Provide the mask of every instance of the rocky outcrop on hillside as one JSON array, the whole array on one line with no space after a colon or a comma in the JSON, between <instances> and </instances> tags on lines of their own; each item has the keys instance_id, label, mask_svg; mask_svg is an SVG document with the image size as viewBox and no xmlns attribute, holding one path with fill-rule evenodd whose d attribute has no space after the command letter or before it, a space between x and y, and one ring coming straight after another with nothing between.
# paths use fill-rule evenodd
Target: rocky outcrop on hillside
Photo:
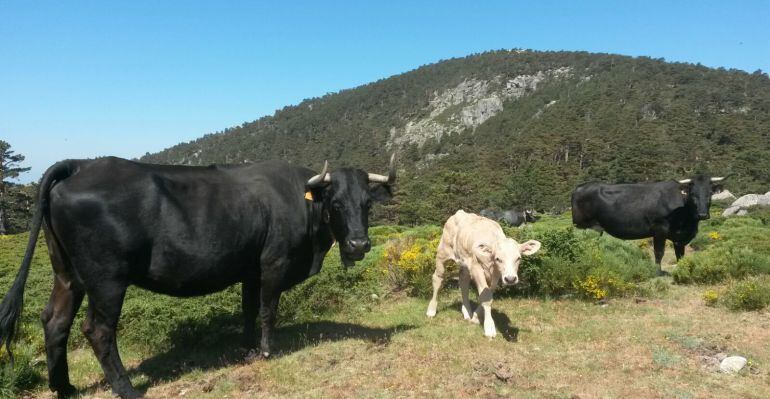
<instances>
[{"instance_id":1,"label":"rocky outcrop on hillside","mask_svg":"<svg viewBox=\"0 0 770 399\"><path fill-rule=\"evenodd\" d=\"M421 146L430 138L441 139L444 135L462 132L467 129L473 130L503 110L505 102L520 98L537 90L539 85L550 80L566 78L572 76L572 68L562 67L527 75L520 75L507 80L500 76L487 80L473 78L465 80L455 87L434 95L426 109L426 115L409 121L402 127L391 127L388 148L399 147L405 144L415 143ZM556 102L550 102L546 107L551 105Z\"/></svg>"}]
</instances>

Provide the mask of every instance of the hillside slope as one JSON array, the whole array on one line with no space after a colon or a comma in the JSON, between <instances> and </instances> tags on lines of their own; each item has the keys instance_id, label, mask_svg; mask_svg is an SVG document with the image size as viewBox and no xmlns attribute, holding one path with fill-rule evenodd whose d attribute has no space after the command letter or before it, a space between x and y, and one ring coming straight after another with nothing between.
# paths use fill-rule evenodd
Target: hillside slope
<instances>
[{"instance_id":1,"label":"hillside slope","mask_svg":"<svg viewBox=\"0 0 770 399\"><path fill-rule=\"evenodd\" d=\"M349 90L316 98L279 110L275 114L143 157L146 162L187 164L232 163L279 158L319 168L325 158L334 166L351 165L378 170L385 168L389 152L398 151L402 175L396 202L378 216L405 223L437 222L458 208L532 206L547 210L567 206L570 189L584 181L630 182L689 176L697 172L731 176L727 187L735 193L765 190L770 183L770 80L765 73L718 69L647 58L577 52L538 52L507 49L448 60Z\"/></svg>"}]
</instances>

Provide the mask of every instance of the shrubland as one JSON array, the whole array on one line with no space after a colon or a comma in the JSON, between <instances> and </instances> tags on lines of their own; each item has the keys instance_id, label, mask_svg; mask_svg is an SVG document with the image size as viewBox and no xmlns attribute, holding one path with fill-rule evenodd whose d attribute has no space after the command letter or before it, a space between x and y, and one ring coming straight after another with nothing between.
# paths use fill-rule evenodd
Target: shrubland
<instances>
[{"instance_id":1,"label":"shrubland","mask_svg":"<svg viewBox=\"0 0 770 399\"><path fill-rule=\"evenodd\" d=\"M569 213L558 216L544 216L540 221L517 228L504 228L506 234L520 242L535 238L544 244L537 254L524 258L519 273L521 284L501 289L495 295L496 300L560 301L593 303L615 298L634 297L641 301L668 298L673 289L670 277L657 277L648 240L622 241L596 232L572 229ZM319 321L330 317L338 319L358 319L411 297L426 304L431 291L431 281L441 229L439 225L407 226L383 225L370 228L373 249L364 260L349 269L342 266L336 247L328 254L321 272L283 294L278 325L289 329L283 345L293 346L291 339ZM132 287L128 291L118 331L120 349L130 358L142 358L152 355L168 360L189 355L189 350L226 352L221 357L236 356L241 330L240 287L236 285L216 294L194 298L172 298ZM701 231L692 244L694 249L672 270L673 281L679 284L709 284L700 305L737 310L765 309L770 301L768 226L762 219L763 213L728 219L717 217L701 223ZM46 385L43 338L39 315L50 293L52 274L43 239L39 241L25 297L25 306L20 337L14 347L16 366L11 370L7 365L7 353L0 355L4 365L0 370L0 395L12 396L21 392L40 390ZM0 236L0 287L9 287L18 267L28 236ZM82 308L75 322L69 349L91 351L79 330L84 312ZM452 264L443 294L459 299L459 293L447 293L456 289L457 266ZM73 359L75 372L101 375L93 360L85 366ZM166 368L166 364L151 363L149 367ZM216 367L217 362L210 362L207 367ZM223 350L222 337L228 340Z\"/></svg>"}]
</instances>

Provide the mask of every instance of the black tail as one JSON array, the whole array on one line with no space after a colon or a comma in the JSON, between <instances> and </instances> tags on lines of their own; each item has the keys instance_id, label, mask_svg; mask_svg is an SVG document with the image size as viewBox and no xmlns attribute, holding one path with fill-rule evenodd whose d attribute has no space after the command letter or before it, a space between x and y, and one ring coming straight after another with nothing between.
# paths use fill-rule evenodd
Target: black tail
<instances>
[{"instance_id":1,"label":"black tail","mask_svg":"<svg viewBox=\"0 0 770 399\"><path fill-rule=\"evenodd\" d=\"M13 284L3 299L0 305L0 349L4 342L12 364L13 356L11 350L11 344L18 329L23 306L23 297L25 285L29 272L31 262L44 215L47 213L50 188L55 181L64 179L70 175L70 162L64 161L55 164L47 170L42 179L39 187L38 200L35 213L33 217L27 248L19 270Z\"/></svg>"}]
</instances>

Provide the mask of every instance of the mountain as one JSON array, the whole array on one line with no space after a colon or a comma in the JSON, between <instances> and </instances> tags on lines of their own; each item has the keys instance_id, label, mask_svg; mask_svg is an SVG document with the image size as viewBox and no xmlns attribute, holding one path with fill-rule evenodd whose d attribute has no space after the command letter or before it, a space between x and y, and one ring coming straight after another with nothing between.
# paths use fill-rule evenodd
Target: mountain
<instances>
[{"instance_id":1,"label":"mountain","mask_svg":"<svg viewBox=\"0 0 770 399\"><path fill-rule=\"evenodd\" d=\"M235 163L280 158L319 169L326 158L333 167L351 165L378 172L385 170L389 152L398 152L400 177L395 204L378 209L377 217L403 223L439 222L457 209L477 210L486 207L532 206L543 210L562 209L569 205L569 192L583 181L629 182L689 177L698 172L730 176L725 185L734 193L766 191L770 185L770 78L760 70L753 73L682 63L668 63L661 59L580 52L542 52L523 50L500 50L437 62L396 76L285 107L275 114L143 157L144 162L201 165L212 163Z\"/></svg>"}]
</instances>

